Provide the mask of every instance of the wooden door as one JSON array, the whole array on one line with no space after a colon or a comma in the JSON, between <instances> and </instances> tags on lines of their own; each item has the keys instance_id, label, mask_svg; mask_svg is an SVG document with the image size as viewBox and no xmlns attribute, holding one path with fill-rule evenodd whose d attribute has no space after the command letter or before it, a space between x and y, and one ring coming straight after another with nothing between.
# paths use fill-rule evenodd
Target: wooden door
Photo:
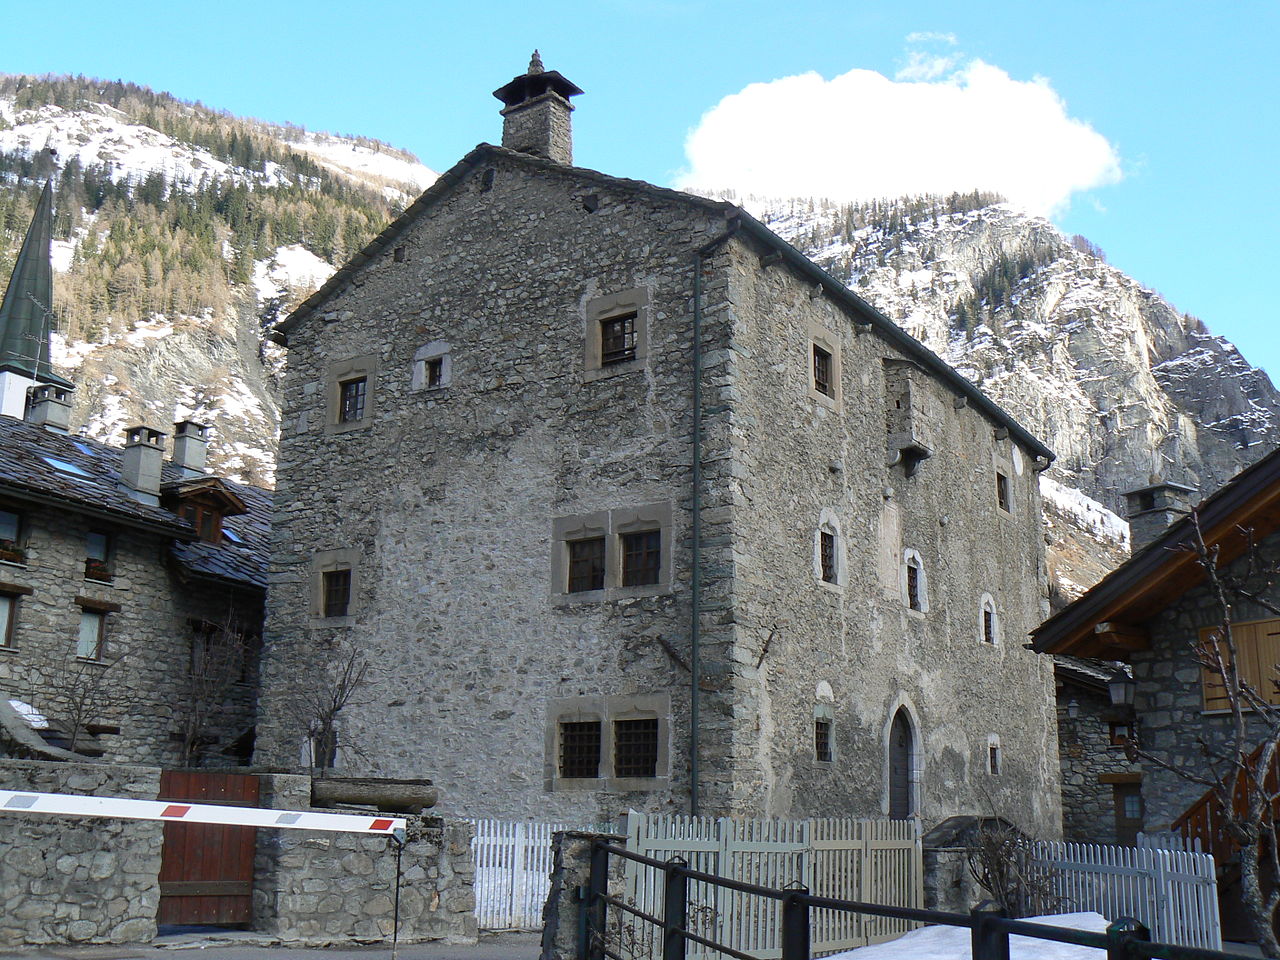
<instances>
[{"instance_id":1,"label":"wooden door","mask_svg":"<svg viewBox=\"0 0 1280 960\"><path fill-rule=\"evenodd\" d=\"M914 753L912 731L905 710L899 709L893 720L889 741L889 817L895 819L906 819L912 815L912 761Z\"/></svg>"},{"instance_id":2,"label":"wooden door","mask_svg":"<svg viewBox=\"0 0 1280 960\"><path fill-rule=\"evenodd\" d=\"M207 824L164 823L158 922L158 924L240 926L252 921L252 889L256 828ZM256 776L208 771L167 771L162 772L159 799L256 807L259 796L259 784Z\"/></svg>"},{"instance_id":3,"label":"wooden door","mask_svg":"<svg viewBox=\"0 0 1280 960\"><path fill-rule=\"evenodd\" d=\"M1123 845L1136 845L1138 833L1143 830L1144 812L1140 784L1117 784L1113 786L1116 836L1116 843Z\"/></svg>"}]
</instances>

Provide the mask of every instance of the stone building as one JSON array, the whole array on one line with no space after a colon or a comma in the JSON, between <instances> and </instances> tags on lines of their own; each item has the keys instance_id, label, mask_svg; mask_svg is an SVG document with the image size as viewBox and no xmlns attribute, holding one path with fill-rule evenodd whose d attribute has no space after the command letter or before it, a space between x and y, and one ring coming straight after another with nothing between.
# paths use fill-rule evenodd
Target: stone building
<instances>
[{"instance_id":1,"label":"stone building","mask_svg":"<svg viewBox=\"0 0 1280 960\"><path fill-rule=\"evenodd\" d=\"M1060 816L1051 665L1022 648L1047 593L1037 477L1052 453L936 356L738 207L571 166L570 110L577 87L537 62L503 88L504 146L477 146L281 325L290 352L276 499L257 762L307 763L306 733L281 687L301 676L322 684L337 650L361 650L370 662L370 684L340 715L343 762L354 771L436 778L450 813L595 821L634 808L711 814L920 816L926 822L990 808L1040 834L1057 834Z\"/></svg>"},{"instance_id":2,"label":"stone building","mask_svg":"<svg viewBox=\"0 0 1280 960\"><path fill-rule=\"evenodd\" d=\"M1036 651L1125 661L1134 677L1133 704L1139 745L1154 756L1195 774L1208 774L1201 742L1220 746L1230 734L1231 718L1221 681L1198 663L1195 648L1223 625L1223 612L1190 545L1194 543L1193 490L1175 483L1162 483L1128 494L1135 551L1130 559L1032 633ZM1219 550L1219 567L1227 581L1243 588L1229 591L1234 640L1240 653L1241 676L1273 703L1280 702L1272 666L1280 661L1280 618L1264 604L1280 605L1280 592L1266 571L1280 563L1280 517L1274 506L1280 498L1280 453L1273 453L1242 472L1195 508L1206 545ZM1143 826L1147 832L1166 831L1202 799L1206 788L1146 761L1140 765ZM1073 796L1064 788L1064 803ZM1201 837L1210 847L1215 838ZM1068 809L1067 823L1076 815Z\"/></svg>"},{"instance_id":3,"label":"stone building","mask_svg":"<svg viewBox=\"0 0 1280 960\"><path fill-rule=\"evenodd\" d=\"M171 459L164 461L164 433L142 425L128 430L124 450L69 434L71 384L49 371L47 310L30 308L52 303L50 190L45 189L0 309L0 756L73 759L73 752L118 762L172 764L180 760L220 764L245 762L252 753L257 649L261 631L270 492L214 477L205 471L206 427L188 420L176 425Z\"/></svg>"}]
</instances>

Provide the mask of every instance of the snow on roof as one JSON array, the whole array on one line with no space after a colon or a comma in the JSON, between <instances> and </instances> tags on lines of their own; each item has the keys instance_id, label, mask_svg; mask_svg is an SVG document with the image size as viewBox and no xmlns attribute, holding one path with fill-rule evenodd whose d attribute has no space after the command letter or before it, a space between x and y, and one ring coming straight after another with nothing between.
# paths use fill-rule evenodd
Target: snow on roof
<instances>
[{"instance_id":1,"label":"snow on roof","mask_svg":"<svg viewBox=\"0 0 1280 960\"><path fill-rule=\"evenodd\" d=\"M970 930L966 927L939 926L925 927L908 933L894 940L832 955L826 960L970 960L972 943ZM1102 960L1106 955L1104 950L1013 935L1010 939L1010 960ZM1110 922L1098 913L1088 912L1021 918L1027 922L1094 932L1104 932Z\"/></svg>"},{"instance_id":2,"label":"snow on roof","mask_svg":"<svg viewBox=\"0 0 1280 960\"><path fill-rule=\"evenodd\" d=\"M48 719L32 706L20 700L10 698L9 705L34 729L45 729L49 726Z\"/></svg>"}]
</instances>

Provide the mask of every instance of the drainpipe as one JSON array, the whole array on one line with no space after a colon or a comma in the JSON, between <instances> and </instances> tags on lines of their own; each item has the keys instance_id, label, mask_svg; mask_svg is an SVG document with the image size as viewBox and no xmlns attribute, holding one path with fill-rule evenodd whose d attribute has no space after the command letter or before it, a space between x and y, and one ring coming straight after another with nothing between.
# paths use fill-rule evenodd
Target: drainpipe
<instances>
[{"instance_id":1,"label":"drainpipe","mask_svg":"<svg viewBox=\"0 0 1280 960\"><path fill-rule=\"evenodd\" d=\"M741 221L734 215L726 232L695 251L693 290L692 479L692 540L690 656L691 689L690 724L690 816L698 816L700 807L700 766L699 762L700 730L700 680L701 676L700 633L701 569L702 403L701 383L702 371L701 332L702 328L702 272L706 260L731 238L740 229Z\"/></svg>"}]
</instances>

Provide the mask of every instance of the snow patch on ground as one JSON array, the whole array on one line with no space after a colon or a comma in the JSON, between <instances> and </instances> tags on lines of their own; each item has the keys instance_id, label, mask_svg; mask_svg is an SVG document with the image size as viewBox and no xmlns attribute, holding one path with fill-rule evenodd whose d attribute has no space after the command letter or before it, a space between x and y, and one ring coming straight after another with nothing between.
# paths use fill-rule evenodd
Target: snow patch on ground
<instances>
[{"instance_id":1,"label":"snow patch on ground","mask_svg":"<svg viewBox=\"0 0 1280 960\"><path fill-rule=\"evenodd\" d=\"M289 142L290 148L313 155L324 165L342 172L366 175L411 185L423 191L438 179L438 174L423 165L390 153L381 152L353 141L334 137L326 134L308 133L301 140Z\"/></svg>"},{"instance_id":2,"label":"snow patch on ground","mask_svg":"<svg viewBox=\"0 0 1280 960\"><path fill-rule=\"evenodd\" d=\"M30 705L21 700L11 699L9 704L32 729L46 729L49 725L47 717Z\"/></svg>"},{"instance_id":3,"label":"snow patch on ground","mask_svg":"<svg viewBox=\"0 0 1280 960\"><path fill-rule=\"evenodd\" d=\"M1130 535L1128 523L1108 508L1074 488L1066 486L1041 473L1040 480L1040 489L1042 497L1057 508L1062 513L1072 518L1099 537L1129 547Z\"/></svg>"},{"instance_id":4,"label":"snow patch on ground","mask_svg":"<svg viewBox=\"0 0 1280 960\"><path fill-rule=\"evenodd\" d=\"M971 931L967 928L938 925L912 931L892 941L863 947L833 955L827 960L969 960L971 953ZM1010 960L1102 960L1106 954L1100 949L1013 935L1010 939ZM1109 922L1100 914L1089 912L1024 918L1025 922L1092 932L1105 932Z\"/></svg>"},{"instance_id":5,"label":"snow patch on ground","mask_svg":"<svg viewBox=\"0 0 1280 960\"><path fill-rule=\"evenodd\" d=\"M278 248L270 259L255 261L253 276L253 284L260 302L287 295L291 291L313 291L323 284L334 272L334 267L302 246L295 244Z\"/></svg>"}]
</instances>

